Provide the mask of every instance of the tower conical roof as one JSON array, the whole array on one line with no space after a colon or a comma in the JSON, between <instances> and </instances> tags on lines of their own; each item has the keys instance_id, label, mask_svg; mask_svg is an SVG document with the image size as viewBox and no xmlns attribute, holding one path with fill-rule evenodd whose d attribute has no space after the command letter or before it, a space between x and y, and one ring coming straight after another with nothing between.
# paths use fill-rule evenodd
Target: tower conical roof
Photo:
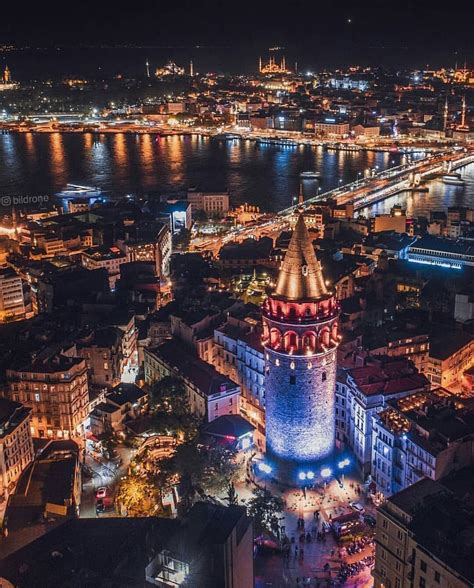
<instances>
[{"instance_id":1,"label":"tower conical roof","mask_svg":"<svg viewBox=\"0 0 474 588\"><path fill-rule=\"evenodd\" d=\"M279 274L275 291L275 295L293 301L324 298L328 293L324 280L320 263L317 258L302 214L300 214Z\"/></svg>"}]
</instances>

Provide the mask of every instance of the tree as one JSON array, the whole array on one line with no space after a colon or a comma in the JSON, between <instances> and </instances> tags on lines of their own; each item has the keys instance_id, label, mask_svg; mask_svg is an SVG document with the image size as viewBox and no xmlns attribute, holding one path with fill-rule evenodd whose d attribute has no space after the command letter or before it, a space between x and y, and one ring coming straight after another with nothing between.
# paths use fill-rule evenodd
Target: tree
<instances>
[{"instance_id":1,"label":"tree","mask_svg":"<svg viewBox=\"0 0 474 588\"><path fill-rule=\"evenodd\" d=\"M184 385L180 379L172 376L168 376L154 384L151 391L152 401L154 405L153 418L154 429L159 434L169 434L180 435L189 440L195 437L197 433L199 421L196 416L191 413L187 394Z\"/></svg>"},{"instance_id":2,"label":"tree","mask_svg":"<svg viewBox=\"0 0 474 588\"><path fill-rule=\"evenodd\" d=\"M117 445L117 441L114 434L112 430L106 430L100 437L101 442L107 454L109 459L114 459L117 455L116 449Z\"/></svg>"},{"instance_id":3,"label":"tree","mask_svg":"<svg viewBox=\"0 0 474 588\"><path fill-rule=\"evenodd\" d=\"M207 222L209 217L205 210L201 209L197 209L194 215L194 217L196 222L200 222L203 223Z\"/></svg>"},{"instance_id":4,"label":"tree","mask_svg":"<svg viewBox=\"0 0 474 588\"><path fill-rule=\"evenodd\" d=\"M177 416L181 416L189 412L189 402L183 382L178 378L171 376L167 376L153 384L151 392L153 402L155 406L159 411Z\"/></svg>"},{"instance_id":5,"label":"tree","mask_svg":"<svg viewBox=\"0 0 474 588\"><path fill-rule=\"evenodd\" d=\"M163 476L162 485L168 485L167 480L178 478L182 484L181 490L185 489L185 493L190 502L197 495L221 495L237 478L239 471L239 466L236 461L234 452L219 445L213 446L201 445L196 438L178 446L175 455L168 459L160 462L159 467Z\"/></svg>"},{"instance_id":6,"label":"tree","mask_svg":"<svg viewBox=\"0 0 474 588\"><path fill-rule=\"evenodd\" d=\"M130 475L122 480L117 495L117 503L121 508L125 508L128 516L134 517L149 516L155 515L162 510L159 490L157 486L149 481L146 476Z\"/></svg>"},{"instance_id":7,"label":"tree","mask_svg":"<svg viewBox=\"0 0 474 588\"><path fill-rule=\"evenodd\" d=\"M248 513L254 520L254 527L257 534L268 533L278 538L280 532L279 517L284 508L284 499L272 495L270 491L265 488L256 487L253 492L253 496L246 501Z\"/></svg>"},{"instance_id":8,"label":"tree","mask_svg":"<svg viewBox=\"0 0 474 588\"><path fill-rule=\"evenodd\" d=\"M188 249L190 243L191 237L191 231L183 227L180 231L173 236L173 248L178 250L185 251Z\"/></svg>"},{"instance_id":9,"label":"tree","mask_svg":"<svg viewBox=\"0 0 474 588\"><path fill-rule=\"evenodd\" d=\"M225 499L229 506L233 506L238 505L238 496L236 492L235 487L233 483L232 483L228 485L227 495L226 495Z\"/></svg>"}]
</instances>

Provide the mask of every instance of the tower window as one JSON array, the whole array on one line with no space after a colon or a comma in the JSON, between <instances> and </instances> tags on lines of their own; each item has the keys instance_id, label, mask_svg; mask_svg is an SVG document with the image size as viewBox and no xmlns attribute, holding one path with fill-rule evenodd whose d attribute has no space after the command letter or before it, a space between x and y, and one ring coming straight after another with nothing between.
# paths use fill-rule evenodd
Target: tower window
<instances>
[{"instance_id":1,"label":"tower window","mask_svg":"<svg viewBox=\"0 0 474 588\"><path fill-rule=\"evenodd\" d=\"M322 380L323 382L327 380L327 376L326 372L323 372L322 375Z\"/></svg>"},{"instance_id":2,"label":"tower window","mask_svg":"<svg viewBox=\"0 0 474 588\"><path fill-rule=\"evenodd\" d=\"M291 376L290 374L289 382L291 385L295 385L296 383L296 375L292 374Z\"/></svg>"}]
</instances>

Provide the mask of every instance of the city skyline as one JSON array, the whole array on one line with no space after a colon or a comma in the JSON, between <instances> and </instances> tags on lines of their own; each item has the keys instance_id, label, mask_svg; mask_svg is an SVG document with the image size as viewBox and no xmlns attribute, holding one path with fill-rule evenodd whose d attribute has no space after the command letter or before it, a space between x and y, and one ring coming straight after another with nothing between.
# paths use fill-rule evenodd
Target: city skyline
<instances>
[{"instance_id":1,"label":"city skyline","mask_svg":"<svg viewBox=\"0 0 474 588\"><path fill-rule=\"evenodd\" d=\"M474 587L474 507L470 493L474 477L474 58L471 4L439 5L423 0L260 3L185 2L172 4L151 3L125 9L113 4L6 6L0 22L0 585L36 588L107 586L177 588L393 588Z\"/></svg>"},{"instance_id":2,"label":"city skyline","mask_svg":"<svg viewBox=\"0 0 474 588\"><path fill-rule=\"evenodd\" d=\"M304 0L290 6L282 2L267 2L258 5L242 4L235 10L221 2L213 1L201 4L188 2L180 9L172 5L158 8L151 3L129 13L125 20L119 10L113 11L99 3L84 9L81 14L82 28L77 29L75 22L59 8L60 4L52 3L21 14L13 3L5 6L0 31L0 45L12 43L19 46L42 47L62 46L69 47L116 45L123 46L213 48L224 53L224 66L233 71L232 54L236 52L258 54L264 47L285 46L291 59L310 59L309 65L314 66L320 63L347 65L354 59L369 64L393 65L397 62L406 66L419 66L428 61L447 64L472 59L473 43L469 30L473 14L472 3L465 2L457 3L455 13L445 3L401 1L395 5L387 1L347 2L319 5Z\"/></svg>"}]
</instances>

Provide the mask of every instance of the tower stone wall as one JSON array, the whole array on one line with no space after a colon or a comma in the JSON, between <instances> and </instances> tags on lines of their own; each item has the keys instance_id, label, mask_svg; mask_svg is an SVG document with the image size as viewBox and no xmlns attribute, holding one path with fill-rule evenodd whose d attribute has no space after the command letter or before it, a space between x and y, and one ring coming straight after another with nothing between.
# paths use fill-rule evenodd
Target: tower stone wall
<instances>
[{"instance_id":1,"label":"tower stone wall","mask_svg":"<svg viewBox=\"0 0 474 588\"><path fill-rule=\"evenodd\" d=\"M288 356L268 349L266 355L266 384L268 392L266 396L266 430L267 450L271 458L297 463L310 462L319 462L333 453L335 442L335 391L336 369L336 350L334 349L315 357L304 357Z\"/></svg>"}]
</instances>

